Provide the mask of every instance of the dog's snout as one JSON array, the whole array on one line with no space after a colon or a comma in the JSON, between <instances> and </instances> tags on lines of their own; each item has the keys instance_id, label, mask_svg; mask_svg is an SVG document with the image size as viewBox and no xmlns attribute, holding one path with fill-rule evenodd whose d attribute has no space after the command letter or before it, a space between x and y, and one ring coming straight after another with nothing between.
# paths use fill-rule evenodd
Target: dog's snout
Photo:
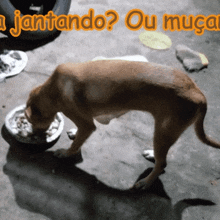
<instances>
[{"instance_id":1,"label":"dog's snout","mask_svg":"<svg viewBox=\"0 0 220 220\"><path fill-rule=\"evenodd\" d=\"M26 109L24 110L24 114L27 120L31 123L30 117L28 115Z\"/></svg>"}]
</instances>

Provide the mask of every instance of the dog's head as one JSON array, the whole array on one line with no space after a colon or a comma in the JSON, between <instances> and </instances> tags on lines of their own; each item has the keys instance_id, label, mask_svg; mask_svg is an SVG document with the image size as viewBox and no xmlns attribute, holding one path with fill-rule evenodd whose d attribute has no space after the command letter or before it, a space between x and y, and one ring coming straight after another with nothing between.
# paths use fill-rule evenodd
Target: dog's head
<instances>
[{"instance_id":1,"label":"dog's head","mask_svg":"<svg viewBox=\"0 0 220 220\"><path fill-rule=\"evenodd\" d=\"M37 89L32 90L30 94L26 104L26 108L24 112L27 119L32 125L33 127L33 131L36 132L43 132L47 130L53 121L55 117L55 116L53 113L52 115L49 107L48 109L48 104L44 97L40 95L40 87L35 88Z\"/></svg>"}]
</instances>

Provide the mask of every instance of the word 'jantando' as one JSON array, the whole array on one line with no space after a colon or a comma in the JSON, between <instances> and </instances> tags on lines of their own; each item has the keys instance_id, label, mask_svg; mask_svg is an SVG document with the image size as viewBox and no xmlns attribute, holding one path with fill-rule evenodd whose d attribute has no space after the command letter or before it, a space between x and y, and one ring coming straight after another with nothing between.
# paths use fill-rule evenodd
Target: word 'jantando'
<instances>
[{"instance_id":1,"label":"word 'jantando'","mask_svg":"<svg viewBox=\"0 0 220 220\"><path fill-rule=\"evenodd\" d=\"M103 15L95 15L94 9L90 9L87 15L80 16L78 15L54 15L53 11L49 11L46 15L25 15L21 16L20 10L15 10L14 15L15 13L14 22L14 28L9 29L12 36L17 37L21 34L21 30L26 31L32 31L41 30L43 31L47 29L51 31L55 29L62 31L69 31L74 29L78 31L82 29L86 31L91 30L96 30L100 31L106 28L106 29L110 31L113 29L113 25L118 22L119 16L117 12L113 10L109 10L105 12L105 16ZM110 17L108 22L106 17ZM5 30L5 26L3 26L3 30ZM1 31L1 24L0 29Z\"/></svg>"},{"instance_id":2,"label":"word 'jantando'","mask_svg":"<svg viewBox=\"0 0 220 220\"><path fill-rule=\"evenodd\" d=\"M119 14L114 10L109 10L105 12L105 15L95 15L94 9L89 9L88 14L82 16L76 15L54 15L53 11L49 11L46 15L25 15L21 16L20 10L15 10L14 27L10 29L11 36L18 37L21 33L21 31L32 31L41 30L43 31L47 29L51 31L55 28L60 31L83 30L85 31L94 30L100 31L106 29L109 31L113 31L113 27L119 20ZM162 23L164 31L193 31L194 29L196 35L202 35L204 32L204 30L213 31L220 31L220 15L211 15L207 16L201 15L172 15L164 14ZM131 9L127 14L124 21L125 25L129 30L136 31L142 28L149 30L156 30L158 21L156 15L145 15L143 11L139 9ZM0 30L4 31L6 30L5 19L4 15L0 15Z\"/></svg>"}]
</instances>

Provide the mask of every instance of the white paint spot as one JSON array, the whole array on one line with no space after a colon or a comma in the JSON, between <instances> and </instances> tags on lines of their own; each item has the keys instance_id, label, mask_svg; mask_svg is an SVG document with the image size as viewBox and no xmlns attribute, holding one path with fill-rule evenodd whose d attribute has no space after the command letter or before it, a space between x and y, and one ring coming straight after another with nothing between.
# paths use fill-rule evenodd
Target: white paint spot
<instances>
[{"instance_id":1,"label":"white paint spot","mask_svg":"<svg viewBox=\"0 0 220 220\"><path fill-rule=\"evenodd\" d=\"M132 61L147 62L149 61L146 59L147 58L141 55L126 55L128 56L117 57L113 57L109 58L101 56L96 57L91 61L102 60L121 60Z\"/></svg>"}]
</instances>

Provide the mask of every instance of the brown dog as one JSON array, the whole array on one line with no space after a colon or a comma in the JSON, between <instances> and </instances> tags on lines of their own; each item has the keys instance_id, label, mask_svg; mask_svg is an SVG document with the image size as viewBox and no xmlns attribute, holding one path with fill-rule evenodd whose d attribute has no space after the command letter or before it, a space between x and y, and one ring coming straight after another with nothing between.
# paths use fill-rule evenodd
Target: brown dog
<instances>
[{"instance_id":1,"label":"brown dog","mask_svg":"<svg viewBox=\"0 0 220 220\"><path fill-rule=\"evenodd\" d=\"M78 128L76 136L71 146L68 150L59 150L54 154L60 157L66 157L79 153L81 147L86 140L96 128L92 119L103 115L114 114L119 115L131 110L149 111L154 117L155 121L154 144L155 166L152 172L145 178L137 182L134 187L137 188L148 188L161 173L166 166L166 156L170 147L172 146L186 128L195 122L195 131L200 140L209 145L216 148L220 148L220 144L215 142L207 137L204 132L203 123L207 108L206 98L193 81L184 73L173 68L151 63L116 60L99 60L76 64L63 64L58 66L54 72L46 82L32 91L27 102L26 115L28 119L33 125L34 129L46 130L49 126L57 112L62 112L75 123Z\"/></svg>"}]
</instances>

